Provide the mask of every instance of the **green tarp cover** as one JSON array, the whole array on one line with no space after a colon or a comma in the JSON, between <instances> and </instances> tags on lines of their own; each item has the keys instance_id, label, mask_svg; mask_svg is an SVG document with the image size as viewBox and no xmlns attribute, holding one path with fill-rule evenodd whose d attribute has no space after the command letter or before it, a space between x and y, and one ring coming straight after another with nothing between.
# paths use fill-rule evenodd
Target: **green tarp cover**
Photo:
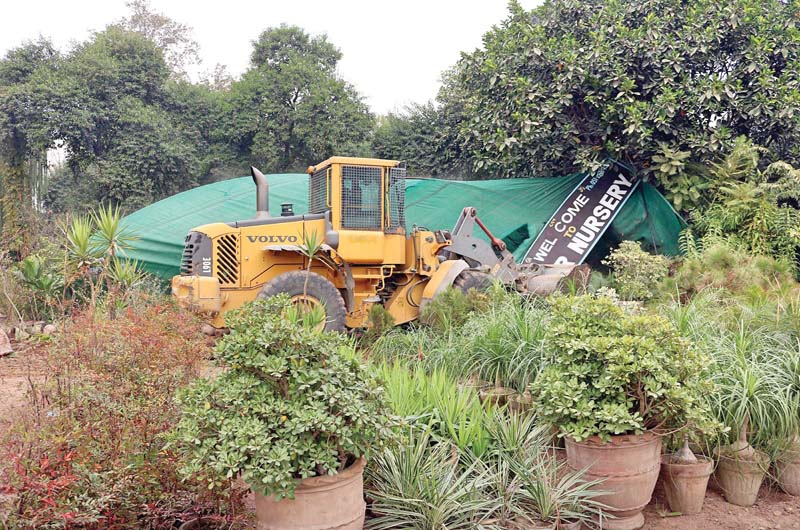
<instances>
[{"instance_id":1,"label":"green tarp cover","mask_svg":"<svg viewBox=\"0 0 800 530\"><path fill-rule=\"evenodd\" d=\"M503 238L517 259L521 258L555 210L583 178L583 173L563 177L474 181L458 181L431 179L406 179L406 213L408 230L414 225L433 229L451 229L462 209L467 206L476 206L479 216L496 236ZM123 222L139 237L128 256L139 261L145 270L165 278L178 274L184 238L192 228L212 222L228 222L253 218L255 213L255 186L249 176L206 185L172 196L128 215ZM668 255L678 255L678 235L685 225L661 194L649 184L641 183L587 259L589 263L596 264L622 240L640 241L647 249ZM308 201L308 176L304 174L268 174L271 215L280 216L281 203L293 203L295 214L306 213Z\"/></svg>"}]
</instances>

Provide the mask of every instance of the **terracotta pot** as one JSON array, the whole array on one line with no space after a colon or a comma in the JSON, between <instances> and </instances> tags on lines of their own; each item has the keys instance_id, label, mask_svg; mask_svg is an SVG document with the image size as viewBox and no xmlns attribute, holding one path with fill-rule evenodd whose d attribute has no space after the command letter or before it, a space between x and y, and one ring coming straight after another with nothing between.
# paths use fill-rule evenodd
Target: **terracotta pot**
<instances>
[{"instance_id":1,"label":"terracotta pot","mask_svg":"<svg viewBox=\"0 0 800 530\"><path fill-rule=\"evenodd\" d=\"M476 378L472 377L463 382L463 386L472 390L476 392L476 393L491 387L494 386L490 383L485 381L479 380Z\"/></svg>"},{"instance_id":2,"label":"terracotta pot","mask_svg":"<svg viewBox=\"0 0 800 530\"><path fill-rule=\"evenodd\" d=\"M510 396L516 392L512 389L503 387L494 387L482 390L481 390L479 394L481 400L485 402L487 401L493 404L500 405L505 404L509 396Z\"/></svg>"},{"instance_id":3,"label":"terracotta pot","mask_svg":"<svg viewBox=\"0 0 800 530\"><path fill-rule=\"evenodd\" d=\"M723 491L724 496L727 502L741 506L752 506L755 502L762 482L769 464L769 456L763 452L755 451L753 459L744 459L731 456L719 455L719 461L716 471L716 477Z\"/></svg>"},{"instance_id":4,"label":"terracotta pot","mask_svg":"<svg viewBox=\"0 0 800 530\"><path fill-rule=\"evenodd\" d=\"M530 409L533 401L532 396L528 393L523 394L514 394L508 397L507 401L509 409L516 412L522 412L526 411Z\"/></svg>"},{"instance_id":5,"label":"terracotta pot","mask_svg":"<svg viewBox=\"0 0 800 530\"><path fill-rule=\"evenodd\" d=\"M363 470L365 466L365 458L361 458L337 475L312 477L302 480L295 491L295 498L276 500L274 496L266 496L255 494L255 502L258 530L361 530L364 524L366 504L363 497Z\"/></svg>"},{"instance_id":6,"label":"terracotta pot","mask_svg":"<svg viewBox=\"0 0 800 530\"><path fill-rule=\"evenodd\" d=\"M650 500L657 480L660 468L661 437L648 432L641 435L629 435L613 436L610 442L604 443L597 437L592 437L582 442L577 442L567 436L566 441L567 460L570 468L574 471L588 470L584 475L587 480L603 479L602 483L596 486L598 490L609 492L597 497L598 501L608 506L607 512L616 518L603 521L603 528L610 530L634 530L644 525L644 518L641 512Z\"/></svg>"},{"instance_id":7,"label":"terracotta pot","mask_svg":"<svg viewBox=\"0 0 800 530\"><path fill-rule=\"evenodd\" d=\"M580 530L583 526L582 521L573 521L571 522L559 522L556 526L556 530Z\"/></svg>"},{"instance_id":8,"label":"terracotta pot","mask_svg":"<svg viewBox=\"0 0 800 530\"><path fill-rule=\"evenodd\" d=\"M782 453L775 462L775 472L779 486L785 493L795 496L800 496L800 450L790 450Z\"/></svg>"},{"instance_id":9,"label":"terracotta pot","mask_svg":"<svg viewBox=\"0 0 800 530\"><path fill-rule=\"evenodd\" d=\"M667 500L671 510L686 515L696 514L701 512L710 475L713 471L714 463L713 459L703 456L697 456L698 462L694 463L682 463L670 462L672 455L661 455L661 478Z\"/></svg>"}]
</instances>

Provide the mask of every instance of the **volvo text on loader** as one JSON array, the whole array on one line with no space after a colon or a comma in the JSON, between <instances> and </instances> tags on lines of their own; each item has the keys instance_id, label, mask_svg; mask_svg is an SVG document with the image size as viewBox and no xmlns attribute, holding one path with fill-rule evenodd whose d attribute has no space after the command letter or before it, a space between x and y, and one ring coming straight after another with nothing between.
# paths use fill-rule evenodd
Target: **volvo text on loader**
<instances>
[{"instance_id":1,"label":"volvo text on loader","mask_svg":"<svg viewBox=\"0 0 800 530\"><path fill-rule=\"evenodd\" d=\"M580 281L585 271L570 265L517 264L503 242L492 235L471 206L463 209L452 230L431 230L405 226L405 168L395 160L333 157L309 169L309 212L295 216L290 205L283 205L281 217L269 217L267 179L258 169L250 168L256 187L256 217L232 223L214 223L194 228L186 237L180 274L172 279L172 292L181 305L210 316L212 331L224 328L226 312L256 298L285 293L297 303L322 307L326 318L325 330L367 327L369 308L380 303L400 325L418 318L421 308L449 286L465 290L485 287L494 279L521 293L548 294L559 288L568 275ZM305 242L315 237L321 246L309 264ZM474 233L476 225L488 236L485 240Z\"/></svg>"}]
</instances>

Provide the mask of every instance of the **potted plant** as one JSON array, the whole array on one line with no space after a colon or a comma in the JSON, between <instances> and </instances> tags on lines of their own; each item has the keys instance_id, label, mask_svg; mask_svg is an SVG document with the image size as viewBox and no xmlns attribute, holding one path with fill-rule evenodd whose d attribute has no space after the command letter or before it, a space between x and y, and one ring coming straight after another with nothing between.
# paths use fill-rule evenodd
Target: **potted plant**
<instances>
[{"instance_id":1,"label":"potted plant","mask_svg":"<svg viewBox=\"0 0 800 530\"><path fill-rule=\"evenodd\" d=\"M701 455L695 455L689 447L689 436L685 435L682 447L674 453L661 456L661 476L667 500L671 511L687 515L701 513L709 478L714 469L714 461L709 457Z\"/></svg>"},{"instance_id":2,"label":"potted plant","mask_svg":"<svg viewBox=\"0 0 800 530\"><path fill-rule=\"evenodd\" d=\"M391 440L393 421L382 404L382 390L359 362L348 338L340 334L320 332L315 315L293 305L288 296L281 295L254 302L225 316L231 331L217 343L216 358L227 368L213 380L201 379L180 393L183 414L173 436L173 443L185 450L185 473L201 473L210 469L208 476L233 478L240 475L254 490L259 529L362 529L365 515L362 474L367 453ZM217 479L211 479L210 487L221 485Z\"/></svg>"},{"instance_id":3,"label":"potted plant","mask_svg":"<svg viewBox=\"0 0 800 530\"><path fill-rule=\"evenodd\" d=\"M719 460L716 475L724 494L726 501L741 506L752 506L755 502L770 461L769 455L752 447L747 439L748 417L746 416L739 432L737 440L726 446L717 449L717 455Z\"/></svg>"},{"instance_id":4,"label":"potted plant","mask_svg":"<svg viewBox=\"0 0 800 530\"><path fill-rule=\"evenodd\" d=\"M728 502L742 506L752 506L756 501L759 490L770 464L770 454L780 453L780 449L795 431L797 408L787 385L783 366L774 355L768 352L774 345L766 339L760 331L752 329L743 321L739 321L736 328L726 340L720 341L713 373L718 391L714 393L714 408L720 420L730 427L730 437L721 439L722 444L715 451L718 458L718 463L715 475Z\"/></svg>"},{"instance_id":5,"label":"potted plant","mask_svg":"<svg viewBox=\"0 0 800 530\"><path fill-rule=\"evenodd\" d=\"M662 429L677 429L689 424L703 432L714 430L719 425L710 419L702 396L711 385L701 376L707 361L666 319L655 315L632 315L622 311L609 297L579 296L553 296L549 300L553 317L545 340L549 351L545 367L533 383L532 389L539 418L559 427L561 436L565 437L568 463L572 470L587 469L586 478L603 480L601 488L609 492L596 499L609 507L612 518L604 522L604 528L623 530L639 528L645 523L641 511L650 499L659 473Z\"/></svg>"},{"instance_id":6,"label":"potted plant","mask_svg":"<svg viewBox=\"0 0 800 530\"><path fill-rule=\"evenodd\" d=\"M784 449L780 453L776 459L775 464L775 469L776 479L782 490L788 494L795 496L800 496L800 436L795 435Z\"/></svg>"},{"instance_id":7,"label":"potted plant","mask_svg":"<svg viewBox=\"0 0 800 530\"><path fill-rule=\"evenodd\" d=\"M800 496L800 349L793 347L788 351L784 350L776 352L775 365L779 366L778 371L783 383L788 389L788 399L789 409L795 413L790 416L791 421L787 423L789 432L786 437L786 441L782 443L774 462L776 480L783 491L791 495Z\"/></svg>"}]
</instances>

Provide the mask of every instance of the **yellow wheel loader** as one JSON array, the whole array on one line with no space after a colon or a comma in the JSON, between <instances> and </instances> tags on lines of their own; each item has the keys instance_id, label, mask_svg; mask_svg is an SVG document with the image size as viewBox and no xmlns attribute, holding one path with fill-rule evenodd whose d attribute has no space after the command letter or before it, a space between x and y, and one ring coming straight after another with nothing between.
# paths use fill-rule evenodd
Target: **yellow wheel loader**
<instances>
[{"instance_id":1,"label":"yellow wheel loader","mask_svg":"<svg viewBox=\"0 0 800 530\"><path fill-rule=\"evenodd\" d=\"M362 158L333 157L309 169L309 212L295 216L292 204L283 204L280 218L269 216L267 178L255 168L250 168L256 188L256 217L232 223L214 223L195 228L186 237L180 273L172 279L172 292L181 305L210 316L209 334L224 329L226 312L256 298L285 293L299 304L320 306L325 312L327 331L367 327L369 309L375 304L383 305L398 325L418 319L422 307L450 286L465 290L486 287L494 278L522 293L546 294L555 291L569 275L585 282L585 270L571 265L518 264L501 240L494 237L471 206L463 209L452 230L407 229L405 217L405 167L398 161ZM477 225L488 237L488 242L473 232Z\"/></svg>"}]
</instances>

